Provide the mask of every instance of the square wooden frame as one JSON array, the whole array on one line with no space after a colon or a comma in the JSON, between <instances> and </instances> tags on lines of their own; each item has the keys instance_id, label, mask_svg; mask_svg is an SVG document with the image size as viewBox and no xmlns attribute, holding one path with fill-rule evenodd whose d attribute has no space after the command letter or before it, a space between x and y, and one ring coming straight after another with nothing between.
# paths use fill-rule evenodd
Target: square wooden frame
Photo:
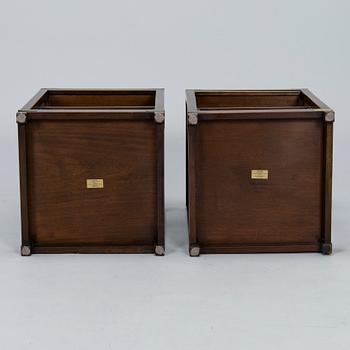
<instances>
[{"instance_id":1,"label":"square wooden frame","mask_svg":"<svg viewBox=\"0 0 350 350\"><path fill-rule=\"evenodd\" d=\"M333 125L335 113L325 104L307 89L281 90L192 90L186 90L186 199L188 218L189 242L189 252L191 256L198 256L202 253L246 253L279 252L320 252L327 255L332 253L331 233L332 183ZM324 168L323 175L324 182L323 191L323 230L320 244L315 245L291 244L265 244L250 246L242 244L219 246L205 246L198 240L197 223L197 203L196 186L197 170L195 152L197 141L197 124L205 120L265 119L287 119L290 118L315 118L324 120L324 138L323 164ZM294 94L299 93L314 107L310 108L290 108L286 109L278 108L271 109L261 108L252 109L234 108L219 108L201 109L197 107L196 93L219 94L238 94L247 95Z\"/></svg>"},{"instance_id":2,"label":"square wooden frame","mask_svg":"<svg viewBox=\"0 0 350 350\"><path fill-rule=\"evenodd\" d=\"M164 129L165 120L164 99L164 89L52 89L42 88L36 95L17 112L16 119L18 126L19 154L20 185L21 207L21 228L22 234L21 255L27 256L33 253L154 253L157 255L164 255L165 251L164 230ZM39 119L52 120L60 120L65 119L74 120L99 119L148 120L152 120L157 124L156 129L157 165L157 230L154 245L132 246L119 245L107 246L53 246L45 247L34 245L29 230L28 205L27 150L26 136L28 123ZM129 93L155 92L155 103L153 108L142 109L132 108L118 109L106 108L92 108L76 109L62 108L44 109L40 108L40 103L44 98L46 94L52 92L67 93L67 94L79 92L104 94L113 93Z\"/></svg>"}]
</instances>

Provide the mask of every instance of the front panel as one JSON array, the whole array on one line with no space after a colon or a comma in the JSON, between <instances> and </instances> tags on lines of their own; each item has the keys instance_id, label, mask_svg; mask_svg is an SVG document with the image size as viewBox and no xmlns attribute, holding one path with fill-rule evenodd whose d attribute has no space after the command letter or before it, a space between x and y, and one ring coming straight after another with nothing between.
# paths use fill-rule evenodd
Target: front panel
<instances>
[{"instance_id":1,"label":"front panel","mask_svg":"<svg viewBox=\"0 0 350 350\"><path fill-rule=\"evenodd\" d=\"M27 122L28 201L29 221L29 232L34 245L47 246L154 244L157 229L156 222L157 209L156 156L156 125L153 121L103 120L36 120Z\"/></svg>"},{"instance_id":2,"label":"front panel","mask_svg":"<svg viewBox=\"0 0 350 350\"><path fill-rule=\"evenodd\" d=\"M279 119L265 120L224 120L201 121L195 126L197 135L196 148L196 200L197 206L196 223L198 242L200 246L223 246L241 244L295 244L319 243L321 239L323 200L322 196L323 186L322 172L323 168L323 121L319 119Z\"/></svg>"}]
</instances>

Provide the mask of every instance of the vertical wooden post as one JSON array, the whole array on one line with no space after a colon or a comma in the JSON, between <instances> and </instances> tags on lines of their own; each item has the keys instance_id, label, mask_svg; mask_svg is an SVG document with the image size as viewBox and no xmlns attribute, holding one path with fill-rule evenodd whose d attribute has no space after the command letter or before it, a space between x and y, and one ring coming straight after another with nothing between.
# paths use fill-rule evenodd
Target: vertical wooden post
<instances>
[{"instance_id":1,"label":"vertical wooden post","mask_svg":"<svg viewBox=\"0 0 350 350\"><path fill-rule=\"evenodd\" d=\"M189 229L189 250L190 256L199 256L200 252L200 248L197 236L196 209L196 153L197 131L198 116L194 113L188 113L187 116L188 142L188 185L189 189L188 194L188 207Z\"/></svg>"},{"instance_id":2,"label":"vertical wooden post","mask_svg":"<svg viewBox=\"0 0 350 350\"><path fill-rule=\"evenodd\" d=\"M155 114L154 118L156 123L156 137L157 159L157 231L155 241L155 254L162 257L165 253L165 241L164 237L165 221L165 207L164 184L164 126L165 122L164 101L164 89L156 89L155 96Z\"/></svg>"},{"instance_id":3,"label":"vertical wooden post","mask_svg":"<svg viewBox=\"0 0 350 350\"><path fill-rule=\"evenodd\" d=\"M21 205L21 230L22 234L21 253L23 256L27 256L31 255L31 243L29 233L28 205L28 196L27 189L28 191L27 180L27 165L26 142L26 126L27 118L25 113L20 112L16 114L16 119L18 126L19 154L20 187Z\"/></svg>"},{"instance_id":4,"label":"vertical wooden post","mask_svg":"<svg viewBox=\"0 0 350 350\"><path fill-rule=\"evenodd\" d=\"M332 203L332 169L333 147L333 129L334 113L333 111L326 114L325 119L325 151L324 168L325 172L324 183L324 214L323 233L321 251L323 254L328 255L332 253L331 232Z\"/></svg>"},{"instance_id":5,"label":"vertical wooden post","mask_svg":"<svg viewBox=\"0 0 350 350\"><path fill-rule=\"evenodd\" d=\"M164 255L165 251L164 230L164 215L165 208L164 191L164 122L156 124L156 135L157 159L157 231L155 251L155 255Z\"/></svg>"}]
</instances>

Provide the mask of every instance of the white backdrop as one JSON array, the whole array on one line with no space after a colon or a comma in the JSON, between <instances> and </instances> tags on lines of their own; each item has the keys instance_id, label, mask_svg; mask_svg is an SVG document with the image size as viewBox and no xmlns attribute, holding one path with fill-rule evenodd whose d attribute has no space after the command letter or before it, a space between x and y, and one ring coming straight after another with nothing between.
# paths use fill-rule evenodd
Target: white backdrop
<instances>
[{"instance_id":1,"label":"white backdrop","mask_svg":"<svg viewBox=\"0 0 350 350\"><path fill-rule=\"evenodd\" d=\"M0 0L0 229L0 349L15 349L191 349L196 347L204 349L309 349L348 349L350 345L350 240L348 236L349 218L349 146L350 4L348 0L297 0L195 1L191 0L157 1ZM164 87L166 91L166 160L167 248L166 257L120 255L94 256L55 255L24 258L19 256L20 233L16 112L40 87ZM333 238L335 255L329 257L313 254L202 256L198 259L188 258L186 245L184 131L184 89L189 88L293 88L307 87L336 110L334 168L334 203Z\"/></svg>"}]
</instances>

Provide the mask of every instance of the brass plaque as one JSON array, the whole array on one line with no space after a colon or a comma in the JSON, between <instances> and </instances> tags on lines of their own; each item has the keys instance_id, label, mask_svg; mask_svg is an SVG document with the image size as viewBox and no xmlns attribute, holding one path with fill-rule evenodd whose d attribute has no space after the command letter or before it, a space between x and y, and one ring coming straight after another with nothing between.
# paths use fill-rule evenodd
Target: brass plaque
<instances>
[{"instance_id":1,"label":"brass plaque","mask_svg":"<svg viewBox=\"0 0 350 350\"><path fill-rule=\"evenodd\" d=\"M86 187L89 189L97 189L104 188L104 183L103 179L87 179L86 182Z\"/></svg>"},{"instance_id":2,"label":"brass plaque","mask_svg":"<svg viewBox=\"0 0 350 350\"><path fill-rule=\"evenodd\" d=\"M256 170L251 170L251 179L256 179L267 180L268 178L268 170L254 169Z\"/></svg>"}]
</instances>

